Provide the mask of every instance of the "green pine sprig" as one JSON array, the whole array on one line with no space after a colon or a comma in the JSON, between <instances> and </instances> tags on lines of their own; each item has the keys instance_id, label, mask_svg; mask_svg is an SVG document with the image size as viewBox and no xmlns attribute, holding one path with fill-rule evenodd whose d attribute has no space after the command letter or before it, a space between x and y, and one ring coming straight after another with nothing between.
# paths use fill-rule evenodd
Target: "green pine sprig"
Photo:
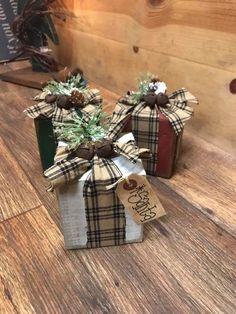
<instances>
[{"instance_id":1,"label":"green pine sprig","mask_svg":"<svg viewBox=\"0 0 236 314\"><path fill-rule=\"evenodd\" d=\"M154 74L148 73L140 76L140 77L138 80L138 89L139 90L130 92L130 94L126 96L127 101L131 104L136 105L140 102L143 96L146 95L149 89L149 85L152 79L156 77Z\"/></svg>"},{"instance_id":2,"label":"green pine sprig","mask_svg":"<svg viewBox=\"0 0 236 314\"><path fill-rule=\"evenodd\" d=\"M73 90L78 90L86 87L86 83L79 73L77 75L69 77L66 82L59 82L55 80L50 80L47 85L47 86L43 88L43 92L46 92L55 95L66 95L70 96Z\"/></svg>"},{"instance_id":3,"label":"green pine sprig","mask_svg":"<svg viewBox=\"0 0 236 314\"><path fill-rule=\"evenodd\" d=\"M80 144L88 142L93 142L98 141L103 139L107 136L108 130L108 116L102 111L100 107L93 113L92 113L87 121L83 118L76 115L73 116L73 122L64 123L58 122L54 123L55 129L58 139L67 142L70 148L77 148Z\"/></svg>"}]
</instances>

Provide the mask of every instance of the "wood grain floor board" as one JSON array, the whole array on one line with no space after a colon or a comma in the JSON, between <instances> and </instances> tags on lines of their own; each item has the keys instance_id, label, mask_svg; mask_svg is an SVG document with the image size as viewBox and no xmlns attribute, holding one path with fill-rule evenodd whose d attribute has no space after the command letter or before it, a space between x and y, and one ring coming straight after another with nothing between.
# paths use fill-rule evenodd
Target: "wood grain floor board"
<instances>
[{"instance_id":1,"label":"wood grain floor board","mask_svg":"<svg viewBox=\"0 0 236 314\"><path fill-rule=\"evenodd\" d=\"M20 167L0 137L0 145L1 149L0 160L0 187L1 185L0 194L0 221L5 220L20 214L28 210L36 207L42 204L40 201L35 190L28 180L28 179L24 172Z\"/></svg>"},{"instance_id":2,"label":"wood grain floor board","mask_svg":"<svg viewBox=\"0 0 236 314\"><path fill-rule=\"evenodd\" d=\"M8 299L14 306L16 313L65 313L67 309L65 305L66 300L72 291L70 281L71 277L69 273L70 266L64 262L66 255L63 250L62 243L62 237L59 231L48 215L43 207L37 210L0 225L1 233L4 237L4 242L1 240L1 261L0 265L1 271L1 283L5 286L1 290L5 291L5 295L0 295L1 299ZM76 309L80 302L73 292L76 303L70 298L71 307Z\"/></svg>"},{"instance_id":3,"label":"wood grain floor board","mask_svg":"<svg viewBox=\"0 0 236 314\"><path fill-rule=\"evenodd\" d=\"M34 101L31 100L32 94L35 95L39 92L32 89L25 88L17 93L22 87L17 85L11 84L15 88L15 92L0 93L0 122L1 124L0 133L5 145L14 157L17 162L23 170L28 180L36 190L39 198L48 209L55 221L59 224L59 219L56 202L52 195L46 191L47 183L42 174L42 170L40 162L34 126L33 121L25 116L23 110Z\"/></svg>"},{"instance_id":4,"label":"wood grain floor board","mask_svg":"<svg viewBox=\"0 0 236 314\"><path fill-rule=\"evenodd\" d=\"M209 221L205 220L203 214L195 215L193 208L186 211L186 201L177 196L176 200L165 199L169 192L165 185L159 183L158 192L169 211L169 216L159 222L155 221L145 227L145 242L138 244L91 250L64 251L62 235L43 206L39 208L0 224L0 233L4 239L0 242L2 255L0 256L1 280L3 294L0 298L5 298L16 308L18 313L66 313L105 313L233 313L236 301L234 292L235 284L235 250L231 247L229 255L225 244L231 246L233 238L226 233L218 234L219 228ZM218 238L224 238L224 244L219 243Z\"/></svg>"},{"instance_id":5,"label":"wood grain floor board","mask_svg":"<svg viewBox=\"0 0 236 314\"><path fill-rule=\"evenodd\" d=\"M171 180L159 179L188 200L214 222L229 232L236 237L236 162L235 158L219 149L213 145L198 138L189 132L185 132L183 140L183 144L181 156L177 166L176 173Z\"/></svg>"}]
</instances>

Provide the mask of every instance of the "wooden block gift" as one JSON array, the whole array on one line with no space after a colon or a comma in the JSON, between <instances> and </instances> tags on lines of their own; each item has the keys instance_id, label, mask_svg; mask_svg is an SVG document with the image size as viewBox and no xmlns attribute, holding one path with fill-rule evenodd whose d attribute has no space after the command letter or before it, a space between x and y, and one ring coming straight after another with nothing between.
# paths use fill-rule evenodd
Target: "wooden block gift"
<instances>
[{"instance_id":1,"label":"wooden block gift","mask_svg":"<svg viewBox=\"0 0 236 314\"><path fill-rule=\"evenodd\" d=\"M133 220L134 214L124 207L122 200L116 193L116 188L126 180L126 176L132 174L141 177L145 176L145 172L139 157L144 154L149 154L148 149L140 149L135 145L133 135L129 133L117 138L119 130L116 128L106 131L97 125L97 117L91 116L90 120L83 119L83 128L80 129L79 120L74 129L74 133L69 129L61 131L60 139L67 139L67 144L58 143L59 145L56 156L55 164L45 172L45 176L50 180L52 188L56 190L61 217L61 223L64 236L66 249L91 248L124 244L134 242L141 242L143 238L143 225ZM158 213L152 211L147 207L156 207L156 202L143 204L138 199L138 212L145 220L159 217L165 214L162 208ZM68 144L69 139L66 135L72 132L75 135L72 146ZM128 190L137 188L128 182ZM86 134L89 135L86 140ZM139 188L142 189L144 185Z\"/></svg>"},{"instance_id":2,"label":"wooden block gift","mask_svg":"<svg viewBox=\"0 0 236 314\"><path fill-rule=\"evenodd\" d=\"M57 189L57 196L60 212L61 222L66 249L87 248L116 245L135 242L142 242L143 238L143 225L136 223L132 218L127 210L122 205L115 193L115 188L108 190L106 188L110 183L131 172L141 175L145 175L145 171L140 161L134 164L124 157L121 156L109 161L110 165L106 164L107 169L112 172L112 180L111 174L103 169L105 163L95 159L95 163L93 169L88 171L76 182L65 185ZM124 139L133 140L132 135ZM89 194L94 194L92 201ZM124 140L122 137L120 141Z\"/></svg>"},{"instance_id":3,"label":"wooden block gift","mask_svg":"<svg viewBox=\"0 0 236 314\"><path fill-rule=\"evenodd\" d=\"M190 102L198 103L196 98L184 89L178 90L168 96L166 93L166 84L156 79L152 79L148 78L140 82L139 91L135 92L129 92L125 97L120 99L117 104L113 113L114 121L123 121L124 131L132 131L138 146L150 149L152 155L151 159L143 162L147 174L157 176L168 178L172 176L179 154L184 125L187 120L190 119L193 113L193 109L187 105Z\"/></svg>"},{"instance_id":4,"label":"wooden block gift","mask_svg":"<svg viewBox=\"0 0 236 314\"><path fill-rule=\"evenodd\" d=\"M54 164L53 163L57 145L57 139L54 133L54 123L61 122L70 122L74 114L81 116L89 114L95 110L95 106L100 104L102 100L100 93L97 89L89 89L80 73L74 73L73 75L69 74L65 81L59 81L53 80L48 82L41 94L35 97L36 104L28 108L24 111L29 117L34 119L39 150L42 167L44 171Z\"/></svg>"}]
</instances>

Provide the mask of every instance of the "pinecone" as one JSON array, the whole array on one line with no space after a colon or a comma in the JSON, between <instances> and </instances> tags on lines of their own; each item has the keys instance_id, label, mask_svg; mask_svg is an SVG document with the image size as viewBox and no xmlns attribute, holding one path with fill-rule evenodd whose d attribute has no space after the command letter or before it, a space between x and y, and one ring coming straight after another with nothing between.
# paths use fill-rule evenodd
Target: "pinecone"
<instances>
[{"instance_id":1,"label":"pinecone","mask_svg":"<svg viewBox=\"0 0 236 314\"><path fill-rule=\"evenodd\" d=\"M77 148L76 153L77 157L82 158L87 160L91 160L94 156L95 152L99 158L112 158L116 156L118 156L117 155L114 150L113 146L111 142L107 140L104 140L100 142L90 143L86 143L82 144Z\"/></svg>"},{"instance_id":2,"label":"pinecone","mask_svg":"<svg viewBox=\"0 0 236 314\"><path fill-rule=\"evenodd\" d=\"M163 93L159 93L157 96L157 106L164 108L167 108L167 104L169 103L169 99L167 95Z\"/></svg>"},{"instance_id":3,"label":"pinecone","mask_svg":"<svg viewBox=\"0 0 236 314\"><path fill-rule=\"evenodd\" d=\"M69 96L63 95L61 95L57 97L57 105L59 108L63 108L67 110L71 108L71 105L69 101Z\"/></svg>"},{"instance_id":4,"label":"pinecone","mask_svg":"<svg viewBox=\"0 0 236 314\"><path fill-rule=\"evenodd\" d=\"M155 92L148 92L146 96L145 94L142 98L143 102L144 100L147 106L148 106L152 109L154 109L156 105L159 107L166 108L168 103L169 103L169 99L167 95L162 93L160 93L157 95L156 96Z\"/></svg>"},{"instance_id":5,"label":"pinecone","mask_svg":"<svg viewBox=\"0 0 236 314\"><path fill-rule=\"evenodd\" d=\"M76 90L75 90L73 91L72 92L70 98L69 96L69 101L72 106L72 107L76 107L83 108L84 106L84 101L85 101L84 97L82 93Z\"/></svg>"},{"instance_id":6,"label":"pinecone","mask_svg":"<svg viewBox=\"0 0 236 314\"><path fill-rule=\"evenodd\" d=\"M142 98L143 101L145 101L146 105L150 107L152 109L154 109L157 102L157 95L153 92L148 92L146 96L145 94Z\"/></svg>"},{"instance_id":7,"label":"pinecone","mask_svg":"<svg viewBox=\"0 0 236 314\"><path fill-rule=\"evenodd\" d=\"M115 156L116 154L115 152L112 144L111 141L107 140L103 140L103 141L95 143L95 150L97 154L100 158L111 158Z\"/></svg>"},{"instance_id":8,"label":"pinecone","mask_svg":"<svg viewBox=\"0 0 236 314\"><path fill-rule=\"evenodd\" d=\"M49 96L48 94L45 98L45 102L50 104L55 102L57 100L57 96L49 94Z\"/></svg>"},{"instance_id":9,"label":"pinecone","mask_svg":"<svg viewBox=\"0 0 236 314\"><path fill-rule=\"evenodd\" d=\"M93 145L89 143L84 143L86 144L82 144L77 148L76 153L77 157L82 158L87 160L91 160L93 158L94 154L94 147Z\"/></svg>"}]
</instances>

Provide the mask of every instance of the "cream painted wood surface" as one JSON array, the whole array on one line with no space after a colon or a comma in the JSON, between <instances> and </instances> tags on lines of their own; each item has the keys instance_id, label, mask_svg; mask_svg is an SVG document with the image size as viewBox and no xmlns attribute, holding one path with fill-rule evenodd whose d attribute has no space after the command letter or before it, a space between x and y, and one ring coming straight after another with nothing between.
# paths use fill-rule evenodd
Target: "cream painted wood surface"
<instances>
[{"instance_id":1,"label":"cream painted wood surface","mask_svg":"<svg viewBox=\"0 0 236 314\"><path fill-rule=\"evenodd\" d=\"M105 0L101 1L91 0L64 0L65 6L70 14L65 23L58 22L57 27L59 32L61 45L56 50L57 56L62 63L81 67L88 78L120 94L135 87L137 78L141 73L150 72L157 73L159 77L168 83L169 92L184 86L200 99L200 105L196 109L195 118L189 123L188 128L192 130L198 135L231 153L236 153L236 95L231 94L229 90L229 84L236 76L236 1L198 0L188 1L176 0L151 0L147 1L141 0Z\"/></svg>"}]
</instances>

